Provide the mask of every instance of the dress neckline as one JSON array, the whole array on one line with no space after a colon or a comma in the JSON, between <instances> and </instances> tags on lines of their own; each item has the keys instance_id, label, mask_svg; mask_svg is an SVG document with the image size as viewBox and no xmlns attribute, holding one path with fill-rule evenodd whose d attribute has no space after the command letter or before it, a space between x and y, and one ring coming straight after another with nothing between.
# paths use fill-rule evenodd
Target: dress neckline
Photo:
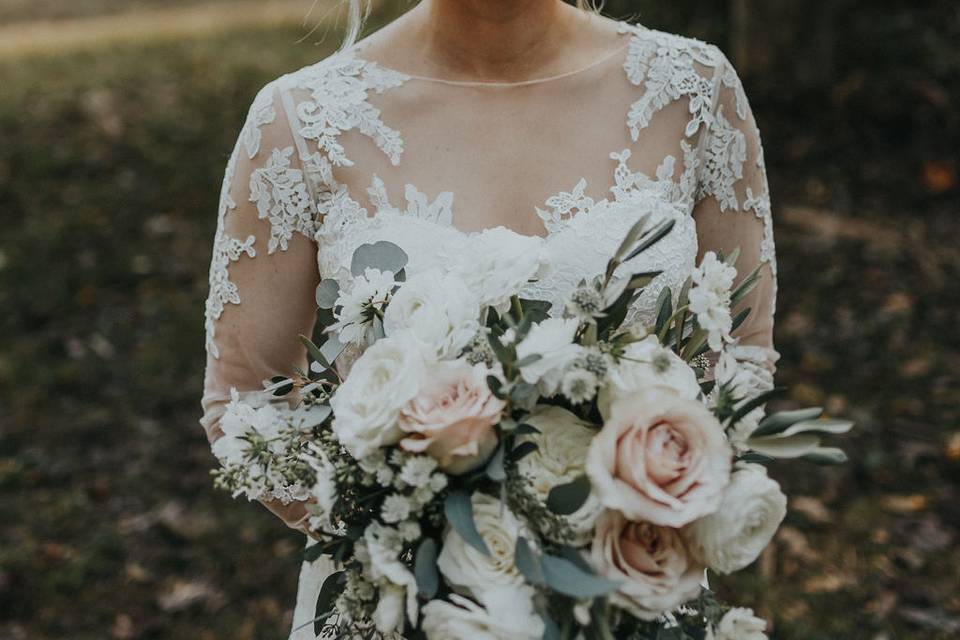
<instances>
[{"instance_id":1,"label":"dress neckline","mask_svg":"<svg viewBox=\"0 0 960 640\"><path fill-rule=\"evenodd\" d=\"M530 79L517 81L485 81L457 80L432 76L409 73L361 55L363 48L362 44L358 43L346 50L349 55L362 63L374 66L386 72L402 77L406 80L414 80L454 86L485 88L506 88L528 86L542 84L578 75L589 71L624 53L630 46L629 37L626 42L596 59L586 64L568 71ZM616 21L619 23L614 37L620 38L631 31L624 27L624 21Z\"/></svg>"}]
</instances>

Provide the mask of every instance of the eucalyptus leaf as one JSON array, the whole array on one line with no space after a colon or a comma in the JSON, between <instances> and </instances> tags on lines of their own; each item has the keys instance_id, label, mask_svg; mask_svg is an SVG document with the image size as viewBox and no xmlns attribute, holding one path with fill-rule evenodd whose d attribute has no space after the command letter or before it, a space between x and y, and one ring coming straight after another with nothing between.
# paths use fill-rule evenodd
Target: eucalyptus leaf
<instances>
[{"instance_id":1,"label":"eucalyptus leaf","mask_svg":"<svg viewBox=\"0 0 960 640\"><path fill-rule=\"evenodd\" d=\"M320 282L316 289L316 302L318 306L323 309L333 309L340 294L340 290L339 283L333 279L325 279Z\"/></svg>"},{"instance_id":2,"label":"eucalyptus leaf","mask_svg":"<svg viewBox=\"0 0 960 640\"><path fill-rule=\"evenodd\" d=\"M540 614L544 624L544 632L542 638L544 640L566 640L562 635L559 627L555 620L550 615L547 611L541 611Z\"/></svg>"},{"instance_id":3,"label":"eucalyptus leaf","mask_svg":"<svg viewBox=\"0 0 960 640\"><path fill-rule=\"evenodd\" d=\"M529 441L525 441L516 445L510 452L510 457L511 461L516 462L535 451L539 448L535 442Z\"/></svg>"},{"instance_id":4,"label":"eucalyptus leaf","mask_svg":"<svg viewBox=\"0 0 960 640\"><path fill-rule=\"evenodd\" d=\"M531 548L528 541L522 536L517 538L515 549L515 564L517 568L524 577L528 583L538 586L542 586L545 580L540 563L540 559Z\"/></svg>"},{"instance_id":5,"label":"eucalyptus leaf","mask_svg":"<svg viewBox=\"0 0 960 640\"><path fill-rule=\"evenodd\" d=\"M607 579L584 571L572 562L564 558L548 555L543 555L540 560L540 564L546 584L555 591L576 598L592 598L605 595L619 588L620 582Z\"/></svg>"},{"instance_id":6,"label":"eucalyptus leaf","mask_svg":"<svg viewBox=\"0 0 960 640\"><path fill-rule=\"evenodd\" d=\"M445 515L448 522L464 541L485 555L490 555L489 549L476 527L473 513L471 497L465 491L452 491L446 498L444 502Z\"/></svg>"},{"instance_id":7,"label":"eucalyptus leaf","mask_svg":"<svg viewBox=\"0 0 960 640\"><path fill-rule=\"evenodd\" d=\"M506 478L506 474L504 466L504 457L505 453L503 440L501 442L490 459L486 466L485 472L488 478L496 482L503 482Z\"/></svg>"},{"instance_id":8,"label":"eucalyptus leaf","mask_svg":"<svg viewBox=\"0 0 960 640\"><path fill-rule=\"evenodd\" d=\"M547 505L552 512L561 515L570 515L579 510L585 503L589 497L591 490L591 484L586 475L580 475L571 482L553 487L548 494Z\"/></svg>"},{"instance_id":9,"label":"eucalyptus leaf","mask_svg":"<svg viewBox=\"0 0 960 640\"><path fill-rule=\"evenodd\" d=\"M438 591L440 582L437 565L438 547L436 540L432 538L425 538L420 544L416 553L414 571L420 597L426 600L432 599Z\"/></svg>"},{"instance_id":10,"label":"eucalyptus leaf","mask_svg":"<svg viewBox=\"0 0 960 640\"><path fill-rule=\"evenodd\" d=\"M540 434L541 432L538 428L530 424L526 423L520 423L515 431L516 435L525 435Z\"/></svg>"},{"instance_id":11,"label":"eucalyptus leaf","mask_svg":"<svg viewBox=\"0 0 960 640\"><path fill-rule=\"evenodd\" d=\"M373 268L383 271L389 271L395 274L402 270L408 262L408 256L401 248L392 242L382 240L371 244L361 244L354 252L351 262L351 274L355 277L363 274L366 268Z\"/></svg>"},{"instance_id":12,"label":"eucalyptus leaf","mask_svg":"<svg viewBox=\"0 0 960 640\"><path fill-rule=\"evenodd\" d=\"M327 362L333 364L342 352L346 345L340 341L336 335L330 335L326 341L319 347L321 354L323 355Z\"/></svg>"}]
</instances>

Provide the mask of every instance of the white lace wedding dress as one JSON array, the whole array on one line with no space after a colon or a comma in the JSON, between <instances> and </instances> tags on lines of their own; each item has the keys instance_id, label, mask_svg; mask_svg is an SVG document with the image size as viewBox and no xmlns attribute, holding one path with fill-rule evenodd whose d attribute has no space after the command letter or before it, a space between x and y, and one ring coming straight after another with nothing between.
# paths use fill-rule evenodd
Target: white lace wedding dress
<instances>
[{"instance_id":1,"label":"white lace wedding dress","mask_svg":"<svg viewBox=\"0 0 960 640\"><path fill-rule=\"evenodd\" d=\"M219 435L218 422L233 386L243 394L260 395L264 378L289 374L307 359L297 334L311 334L316 318L314 289L321 278L347 276L352 251L361 244L387 238L409 254L409 272L440 264L466 272L483 260L511 261L511 251L537 252L548 267L545 276L529 285L529 296L559 302L583 278L598 274L630 225L643 213L676 220L675 229L634 267L663 270L630 313L647 317L660 290L668 285L675 295L704 251L741 249L737 266L742 276L761 263L763 280L747 299L752 314L737 332L739 356L751 363L762 383L770 385L778 355L772 344L776 273L769 197L759 133L737 73L716 45L600 17L610 34L609 53L591 64L560 75L519 83L468 83L409 75L365 56L363 43L269 82L255 97L225 170L209 275L209 295L205 310L207 363L201 422L212 442ZM320 583L333 568L322 560L302 566L294 629L311 620ZM309 623L290 638L314 638ZM275 502L274 509L290 526L297 525ZM488 220L504 221L501 227L483 229Z\"/></svg>"}]
</instances>

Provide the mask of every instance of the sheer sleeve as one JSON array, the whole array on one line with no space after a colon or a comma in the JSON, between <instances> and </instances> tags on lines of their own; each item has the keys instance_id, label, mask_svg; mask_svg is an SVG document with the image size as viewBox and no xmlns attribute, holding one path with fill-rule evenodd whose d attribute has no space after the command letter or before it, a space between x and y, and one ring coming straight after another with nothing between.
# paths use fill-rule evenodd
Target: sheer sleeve
<instances>
[{"instance_id":1,"label":"sheer sleeve","mask_svg":"<svg viewBox=\"0 0 960 640\"><path fill-rule=\"evenodd\" d=\"M291 396L278 398L264 392L263 381L277 375L292 376L295 366L307 367L306 351L297 335L311 335L316 321L315 290L319 280L314 237L316 222L315 204L277 79L257 92L226 166L219 202L209 275L209 290L205 308L206 362L200 423L212 445L223 433L219 424L234 388L240 398L253 404L276 403L281 411L292 411L298 398ZM264 496L259 500L291 527L299 528L305 512L302 502Z\"/></svg>"},{"instance_id":2,"label":"sheer sleeve","mask_svg":"<svg viewBox=\"0 0 960 640\"><path fill-rule=\"evenodd\" d=\"M760 282L739 304L751 308L749 316L733 334L737 342L731 349L737 360L750 367L763 383L762 387L772 387L775 364L780 357L773 344L773 330L777 288L776 262L770 199L760 134L739 76L727 58L717 49L719 63L716 68L712 114L706 134L701 140L700 176L693 213L700 242L700 257L707 251L723 251L726 255L739 248L740 256L736 263L738 282L760 265Z\"/></svg>"}]
</instances>

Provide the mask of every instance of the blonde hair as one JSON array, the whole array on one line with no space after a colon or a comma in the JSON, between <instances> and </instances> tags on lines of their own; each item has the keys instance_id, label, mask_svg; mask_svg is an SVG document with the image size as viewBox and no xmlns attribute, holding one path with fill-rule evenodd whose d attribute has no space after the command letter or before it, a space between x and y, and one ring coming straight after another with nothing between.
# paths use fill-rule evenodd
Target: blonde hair
<instances>
[{"instance_id":1,"label":"blonde hair","mask_svg":"<svg viewBox=\"0 0 960 640\"><path fill-rule=\"evenodd\" d=\"M340 51L348 48L357 42L365 22L369 16L372 8L372 0L347 0L348 14L348 19L346 32L340 47ZM600 12L604 0L576 0L575 5L582 10L592 12Z\"/></svg>"}]
</instances>

